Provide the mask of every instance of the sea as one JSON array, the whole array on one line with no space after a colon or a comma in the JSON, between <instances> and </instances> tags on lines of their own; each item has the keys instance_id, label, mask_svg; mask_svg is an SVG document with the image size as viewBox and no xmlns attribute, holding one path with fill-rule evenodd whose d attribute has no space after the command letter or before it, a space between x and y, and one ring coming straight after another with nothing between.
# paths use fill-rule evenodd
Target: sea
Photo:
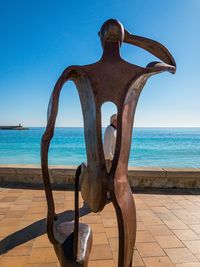
<instances>
[{"instance_id":1,"label":"sea","mask_svg":"<svg viewBox=\"0 0 200 267\"><path fill-rule=\"evenodd\" d=\"M200 168L200 128L133 128L132 144L129 161L129 166L150 166L186 168ZM0 164L40 164L40 146L41 138L46 128L34 127L27 130L0 130ZM80 127L65 127L67 128L57 127L55 131L54 137L51 143L49 154L49 165L77 165L83 162L87 162L86 157L84 135L84 130ZM103 134L105 130L103 127Z\"/></svg>"}]
</instances>

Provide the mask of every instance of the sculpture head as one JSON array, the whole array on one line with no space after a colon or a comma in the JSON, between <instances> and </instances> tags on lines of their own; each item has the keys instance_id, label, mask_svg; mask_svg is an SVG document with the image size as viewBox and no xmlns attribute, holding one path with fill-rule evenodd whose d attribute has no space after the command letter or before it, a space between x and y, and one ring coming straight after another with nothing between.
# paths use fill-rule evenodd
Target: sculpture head
<instances>
[{"instance_id":1,"label":"sculpture head","mask_svg":"<svg viewBox=\"0 0 200 267\"><path fill-rule=\"evenodd\" d=\"M109 19L103 24L98 34L101 40L102 47L104 48L105 43L108 42L119 42L121 46L122 41L123 43L124 37L124 28L122 24L117 20L113 19Z\"/></svg>"},{"instance_id":2,"label":"sculpture head","mask_svg":"<svg viewBox=\"0 0 200 267\"><path fill-rule=\"evenodd\" d=\"M115 125L113 126L117 127L117 114L113 114L110 118L110 124Z\"/></svg>"},{"instance_id":3,"label":"sculpture head","mask_svg":"<svg viewBox=\"0 0 200 267\"><path fill-rule=\"evenodd\" d=\"M103 50L105 48L105 44L108 43L119 43L119 46L121 46L122 42L137 46L149 52L160 59L165 63L172 66L172 70L169 72L175 73L176 69L176 63L169 51L161 44L151 39L135 35L132 34L128 32L118 20L112 19L108 19L102 26L98 34L100 38Z\"/></svg>"}]
</instances>

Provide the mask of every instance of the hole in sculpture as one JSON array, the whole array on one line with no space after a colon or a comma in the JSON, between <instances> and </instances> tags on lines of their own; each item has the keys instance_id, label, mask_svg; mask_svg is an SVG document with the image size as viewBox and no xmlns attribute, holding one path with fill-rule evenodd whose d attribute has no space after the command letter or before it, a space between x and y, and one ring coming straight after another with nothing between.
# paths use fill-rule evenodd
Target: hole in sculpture
<instances>
[{"instance_id":1,"label":"hole in sculpture","mask_svg":"<svg viewBox=\"0 0 200 267\"><path fill-rule=\"evenodd\" d=\"M158 61L158 58L154 56L147 51L136 46L124 43L123 44L121 48L121 57L128 62L132 63L133 56L134 54L134 64L140 66L144 67L152 61Z\"/></svg>"},{"instance_id":2,"label":"hole in sculpture","mask_svg":"<svg viewBox=\"0 0 200 267\"><path fill-rule=\"evenodd\" d=\"M101 110L102 132L102 138L104 153L106 163L107 171L109 171L111 167L113 158L114 157L116 140L117 132L117 115L116 117L117 112L117 108L115 104L111 102L106 102L102 105Z\"/></svg>"},{"instance_id":3,"label":"hole in sculpture","mask_svg":"<svg viewBox=\"0 0 200 267\"><path fill-rule=\"evenodd\" d=\"M76 88L72 82L68 82L63 88L60 95L59 102L58 113L56 121L56 125L53 138L50 146L49 157L49 165L73 165L77 166L86 161L86 154L84 134L83 123L83 119L81 107L78 92ZM65 203L65 199L67 202L66 206L60 203L56 203L56 211L65 210L65 208L74 210L74 204L72 200L75 196L68 194L61 196L60 192L54 191L54 195L55 199L59 197L60 201L62 197L62 203ZM78 204L81 206L81 203Z\"/></svg>"}]
</instances>

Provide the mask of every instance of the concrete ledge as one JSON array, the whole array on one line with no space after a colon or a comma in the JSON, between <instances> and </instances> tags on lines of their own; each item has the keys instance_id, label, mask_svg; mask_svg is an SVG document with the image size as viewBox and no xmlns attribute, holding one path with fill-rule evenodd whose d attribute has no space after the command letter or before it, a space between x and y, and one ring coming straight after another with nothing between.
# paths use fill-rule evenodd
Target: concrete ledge
<instances>
[{"instance_id":1,"label":"concrete ledge","mask_svg":"<svg viewBox=\"0 0 200 267\"><path fill-rule=\"evenodd\" d=\"M200 188L200 168L171 168L149 167L129 167L128 173L128 177L131 187L138 188L196 188L196 189ZM41 169L39 165L0 165L0 186L8 186L11 184L19 184L37 186L42 186L43 184ZM49 167L50 173L50 177L53 185L61 187L66 187L66 185L70 185L74 184L74 179L76 168L76 166L58 166L60 165L53 166L53 165Z\"/></svg>"}]
</instances>

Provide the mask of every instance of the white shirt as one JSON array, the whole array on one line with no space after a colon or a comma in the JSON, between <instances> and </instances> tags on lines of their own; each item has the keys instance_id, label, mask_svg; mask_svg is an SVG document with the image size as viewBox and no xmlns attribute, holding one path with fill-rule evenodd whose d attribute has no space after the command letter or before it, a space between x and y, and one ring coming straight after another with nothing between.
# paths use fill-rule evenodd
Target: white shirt
<instances>
[{"instance_id":1,"label":"white shirt","mask_svg":"<svg viewBox=\"0 0 200 267\"><path fill-rule=\"evenodd\" d=\"M113 160L115 150L116 140L116 129L111 125L109 125L106 129L104 135L104 142L103 146L105 158L105 160Z\"/></svg>"}]
</instances>

